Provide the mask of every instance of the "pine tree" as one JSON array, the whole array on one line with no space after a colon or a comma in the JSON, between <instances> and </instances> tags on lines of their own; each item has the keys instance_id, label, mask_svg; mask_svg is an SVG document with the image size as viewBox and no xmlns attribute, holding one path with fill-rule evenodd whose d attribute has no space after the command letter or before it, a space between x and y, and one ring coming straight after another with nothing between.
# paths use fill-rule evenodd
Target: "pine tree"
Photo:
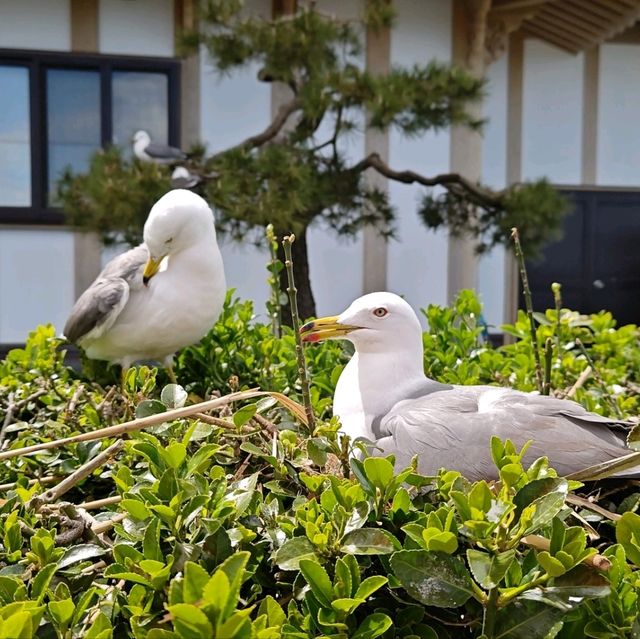
<instances>
[{"instance_id":1,"label":"pine tree","mask_svg":"<svg viewBox=\"0 0 640 639\"><path fill-rule=\"evenodd\" d=\"M182 36L183 53L188 54L204 44L215 70L228 75L256 62L260 67L257 82L280 82L288 87L289 95L268 127L231 148L209 156L203 148L196 149L187 167L203 178L197 189L218 212L222 229L241 241L259 241L270 222L279 236L295 232L294 256L301 316L315 316L307 253L307 230L311 224L321 222L340 235L353 236L366 225L375 225L384 235L393 236L395 213L385 192L372 187L364 172L371 169L394 181L423 184L426 190L417 212L428 228L448 227L452 233L474 236L478 252L509 241L512 226L518 226L523 243L531 254L559 228L566 201L544 181L494 191L454 173L427 177L410 170L395 170L374 153L350 164L340 142L366 120L367 127L396 130L409 137L457 124L477 128L482 125L467 112L469 105L483 98L484 83L455 67L435 62L375 75L358 65L365 30L387 27L393 19L393 10L385 0L370 0L359 22L346 22L324 14L312 4L282 18L270 20L241 13L242 0L209 0L200 5L199 29ZM169 170L124 159L116 148L97 153L86 176L65 175L60 185L60 196L71 224L101 232L106 241L124 232L127 240L138 241L142 222L154 200L169 187ZM320 138L320 127L332 130L326 138ZM444 187L434 195L432 186Z\"/></svg>"}]
</instances>

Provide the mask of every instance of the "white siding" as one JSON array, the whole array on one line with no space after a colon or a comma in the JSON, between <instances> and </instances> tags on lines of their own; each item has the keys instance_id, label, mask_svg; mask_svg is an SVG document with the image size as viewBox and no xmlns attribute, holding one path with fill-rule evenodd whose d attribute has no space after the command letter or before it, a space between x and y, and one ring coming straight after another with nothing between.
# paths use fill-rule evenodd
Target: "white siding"
<instances>
[{"instance_id":1,"label":"white siding","mask_svg":"<svg viewBox=\"0 0 640 639\"><path fill-rule=\"evenodd\" d=\"M447 300L447 253L448 237L446 231L435 233L427 231L415 212L421 188L391 182L390 187L391 200L398 212L397 235L399 241L391 241L389 248L388 289L402 295L415 307L424 307L430 303L444 304ZM440 0L424 0L418 3L413 0L399 0L395 3L398 11L398 19L392 35L391 59L393 65L426 64L434 58L447 63L451 58L451 4ZM435 134L430 133L418 139L407 139L392 131L390 141L390 163L394 169L413 169L428 175L449 171L449 131Z\"/></svg>"},{"instance_id":2,"label":"white siding","mask_svg":"<svg viewBox=\"0 0 640 639\"><path fill-rule=\"evenodd\" d=\"M99 53L129 55L174 56L174 0L100 0L99 7Z\"/></svg>"},{"instance_id":3,"label":"white siding","mask_svg":"<svg viewBox=\"0 0 640 639\"><path fill-rule=\"evenodd\" d=\"M556 184L578 184L581 180L582 93L583 89L583 54L575 56L536 39L529 39L525 41L524 60L522 170L524 179L533 179L546 176Z\"/></svg>"},{"instance_id":4,"label":"white siding","mask_svg":"<svg viewBox=\"0 0 640 639\"><path fill-rule=\"evenodd\" d=\"M630 186L640 186L640 128L638 124L638 116L640 112L640 46L629 44L607 44L600 47L600 74L599 81L597 183L603 185Z\"/></svg>"},{"instance_id":5,"label":"white siding","mask_svg":"<svg viewBox=\"0 0 640 639\"><path fill-rule=\"evenodd\" d=\"M484 116L487 120L484 130L482 176L482 181L493 188L499 189L504 188L506 181L507 108L508 83L507 66L508 57L506 54L489 67L487 75L487 95L484 106ZM504 322L504 309L505 277L504 266L505 252L503 246L498 246L491 253L482 257L479 263L479 294L483 303L485 320L491 325L498 326Z\"/></svg>"},{"instance_id":6,"label":"white siding","mask_svg":"<svg viewBox=\"0 0 640 639\"><path fill-rule=\"evenodd\" d=\"M26 339L28 332L40 324L53 323L58 333L62 331L64 323L74 301L74 240L72 232L52 230L1 229L0 234L0 295L3 311L0 315L0 343L21 343Z\"/></svg>"},{"instance_id":7,"label":"white siding","mask_svg":"<svg viewBox=\"0 0 640 639\"><path fill-rule=\"evenodd\" d=\"M44 2L40 0L0 0L0 48L10 48L67 51L71 49L70 19L70 0L48 0Z\"/></svg>"}]
</instances>

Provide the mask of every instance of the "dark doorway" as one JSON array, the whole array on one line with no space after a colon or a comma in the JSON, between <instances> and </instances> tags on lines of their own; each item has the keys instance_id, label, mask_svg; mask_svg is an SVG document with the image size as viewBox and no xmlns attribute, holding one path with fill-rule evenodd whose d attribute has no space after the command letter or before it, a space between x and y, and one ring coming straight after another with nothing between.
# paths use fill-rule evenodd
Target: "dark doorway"
<instances>
[{"instance_id":1,"label":"dark doorway","mask_svg":"<svg viewBox=\"0 0 640 639\"><path fill-rule=\"evenodd\" d=\"M565 192L572 202L573 211L565 217L562 239L548 244L539 260L529 261L527 265L534 307L537 311L554 306L553 298L550 287L555 280L562 285L563 306L586 314L609 309L620 324L640 323L640 191L595 191L578 190ZM525 306L520 292L520 307Z\"/></svg>"}]
</instances>

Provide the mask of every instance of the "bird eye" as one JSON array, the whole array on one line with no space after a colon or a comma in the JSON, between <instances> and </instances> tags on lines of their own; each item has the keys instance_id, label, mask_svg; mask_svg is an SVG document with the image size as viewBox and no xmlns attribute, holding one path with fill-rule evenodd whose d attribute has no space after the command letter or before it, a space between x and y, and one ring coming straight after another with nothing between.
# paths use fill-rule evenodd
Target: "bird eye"
<instances>
[{"instance_id":1,"label":"bird eye","mask_svg":"<svg viewBox=\"0 0 640 639\"><path fill-rule=\"evenodd\" d=\"M173 238L170 238L166 240L165 243L166 244L170 244L173 240Z\"/></svg>"},{"instance_id":2,"label":"bird eye","mask_svg":"<svg viewBox=\"0 0 640 639\"><path fill-rule=\"evenodd\" d=\"M385 317L388 313L387 309L383 307L378 307L380 308L376 308L373 312L374 316L378 317L379 318Z\"/></svg>"}]
</instances>

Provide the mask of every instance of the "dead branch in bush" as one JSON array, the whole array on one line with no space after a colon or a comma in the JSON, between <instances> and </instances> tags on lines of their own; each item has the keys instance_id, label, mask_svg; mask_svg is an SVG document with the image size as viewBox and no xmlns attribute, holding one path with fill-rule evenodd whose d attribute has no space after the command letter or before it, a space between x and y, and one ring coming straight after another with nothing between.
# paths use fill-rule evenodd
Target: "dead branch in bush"
<instances>
[{"instance_id":1,"label":"dead branch in bush","mask_svg":"<svg viewBox=\"0 0 640 639\"><path fill-rule=\"evenodd\" d=\"M86 510L96 510L101 508L119 503L122 499L121 495L117 495L101 499L85 502L78 504L77 507Z\"/></svg>"},{"instance_id":2,"label":"dead branch in bush","mask_svg":"<svg viewBox=\"0 0 640 639\"><path fill-rule=\"evenodd\" d=\"M550 540L544 537L537 535L528 535L522 538L522 543L539 551L549 551L550 547ZM604 556L599 554L595 554L583 560L583 563L601 571L608 571L611 566L610 560Z\"/></svg>"},{"instance_id":3,"label":"dead branch in bush","mask_svg":"<svg viewBox=\"0 0 640 639\"><path fill-rule=\"evenodd\" d=\"M0 461L70 444L87 441L93 441L113 437L120 437L128 433L185 417L191 417L200 412L212 410L236 401L266 396L271 396L291 412L298 420L307 426L307 421L304 408L299 404L282 393L254 389L234 393L215 399L129 421L124 423L73 436L16 449L0 452Z\"/></svg>"},{"instance_id":4,"label":"dead branch in bush","mask_svg":"<svg viewBox=\"0 0 640 639\"><path fill-rule=\"evenodd\" d=\"M573 398L578 390L581 388L592 373L592 369L591 366L587 366L582 372L574 384L571 388L567 393L565 398Z\"/></svg>"}]
</instances>

